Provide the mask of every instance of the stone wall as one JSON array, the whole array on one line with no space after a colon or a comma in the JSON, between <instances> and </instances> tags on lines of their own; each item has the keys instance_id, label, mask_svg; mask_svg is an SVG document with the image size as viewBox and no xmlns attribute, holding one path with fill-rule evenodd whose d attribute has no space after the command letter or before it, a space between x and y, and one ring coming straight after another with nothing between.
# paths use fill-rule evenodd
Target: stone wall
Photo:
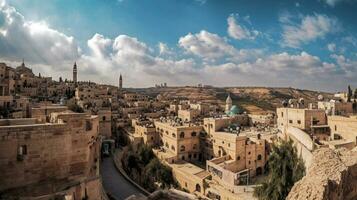
<instances>
[{"instance_id":1,"label":"stone wall","mask_svg":"<svg viewBox=\"0 0 357 200\"><path fill-rule=\"evenodd\" d=\"M57 118L63 118L59 121L67 121L67 123L58 123L34 124L17 126L0 126L0 169L1 173L0 186L0 191L17 188L24 187L31 184L42 183L55 183L59 181L66 180L63 182L68 182L99 175L99 150L100 140L98 137L98 118L82 115L61 114ZM41 195L53 192L52 189L42 191L34 195Z\"/></svg>"},{"instance_id":2,"label":"stone wall","mask_svg":"<svg viewBox=\"0 0 357 200\"><path fill-rule=\"evenodd\" d=\"M353 200L357 199L357 153L356 149L353 151L349 151L345 149L333 150L326 148L322 148L315 151L313 155L313 161L306 176L295 184L288 196L286 200Z\"/></svg>"}]
</instances>

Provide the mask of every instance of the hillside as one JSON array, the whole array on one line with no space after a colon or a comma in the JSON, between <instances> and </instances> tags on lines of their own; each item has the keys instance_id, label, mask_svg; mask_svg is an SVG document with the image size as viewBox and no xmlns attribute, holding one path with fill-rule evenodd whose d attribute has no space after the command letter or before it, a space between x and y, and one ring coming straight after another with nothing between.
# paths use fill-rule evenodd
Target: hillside
<instances>
[{"instance_id":1,"label":"hillside","mask_svg":"<svg viewBox=\"0 0 357 200\"><path fill-rule=\"evenodd\" d=\"M289 88L279 88L257 87L247 87L211 88L185 87L170 87L166 88L152 88L137 90L150 96L155 97L160 94L163 97L169 99L185 99L197 101L216 102L223 105L229 92L233 101L233 104L248 112L257 114L271 111L275 111L276 107L280 106L283 100L304 98L306 103L309 103L317 100L317 96L321 94L326 98L331 98L333 94L322 92Z\"/></svg>"}]
</instances>

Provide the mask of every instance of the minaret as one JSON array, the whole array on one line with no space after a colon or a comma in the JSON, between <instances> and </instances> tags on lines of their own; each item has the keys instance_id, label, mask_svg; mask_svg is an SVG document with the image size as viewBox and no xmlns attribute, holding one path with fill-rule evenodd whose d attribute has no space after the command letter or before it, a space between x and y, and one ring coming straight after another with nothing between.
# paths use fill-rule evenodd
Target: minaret
<instances>
[{"instance_id":1,"label":"minaret","mask_svg":"<svg viewBox=\"0 0 357 200\"><path fill-rule=\"evenodd\" d=\"M122 89L122 85L123 87L122 83L123 84L122 76L120 73L119 82L119 89L121 92Z\"/></svg>"},{"instance_id":2,"label":"minaret","mask_svg":"<svg viewBox=\"0 0 357 200\"><path fill-rule=\"evenodd\" d=\"M230 94L228 94L228 96L226 100L225 112L227 113L231 110L232 104L232 100L230 96Z\"/></svg>"},{"instance_id":3,"label":"minaret","mask_svg":"<svg viewBox=\"0 0 357 200\"><path fill-rule=\"evenodd\" d=\"M77 66L75 61L73 68L73 81L75 84L76 86L77 84Z\"/></svg>"}]
</instances>

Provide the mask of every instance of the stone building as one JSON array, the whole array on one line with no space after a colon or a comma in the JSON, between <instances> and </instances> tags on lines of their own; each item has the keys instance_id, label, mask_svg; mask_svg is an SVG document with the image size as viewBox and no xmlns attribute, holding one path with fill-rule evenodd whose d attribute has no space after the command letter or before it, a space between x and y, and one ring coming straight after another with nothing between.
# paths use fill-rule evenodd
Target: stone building
<instances>
[{"instance_id":1,"label":"stone building","mask_svg":"<svg viewBox=\"0 0 357 200\"><path fill-rule=\"evenodd\" d=\"M351 116L347 117L343 116L328 116L328 124L330 128L331 132L331 136L330 134L331 140L345 141L343 142L345 143L353 143L353 147L357 146L357 116Z\"/></svg>"},{"instance_id":2,"label":"stone building","mask_svg":"<svg viewBox=\"0 0 357 200\"><path fill-rule=\"evenodd\" d=\"M85 198L94 199L101 199L99 172L99 158L100 144L101 140L98 134L99 126L98 117L85 114L74 113L65 111L67 112L51 113L49 122L41 122L34 118L20 119L10 119L0 120L0 170L2 173L2 177L0 181L0 190L8 199L12 196L34 198L40 196L47 196L49 199L59 195L63 197L79 199Z\"/></svg>"},{"instance_id":3,"label":"stone building","mask_svg":"<svg viewBox=\"0 0 357 200\"><path fill-rule=\"evenodd\" d=\"M164 150L159 152L159 158L165 160L169 163L173 163L179 160L187 160L189 161L202 159L202 155L200 152L200 146L199 136L202 130L202 126L191 123L185 123L177 121L170 119L163 119L155 121L155 125L156 131L159 134L160 142Z\"/></svg>"}]
</instances>

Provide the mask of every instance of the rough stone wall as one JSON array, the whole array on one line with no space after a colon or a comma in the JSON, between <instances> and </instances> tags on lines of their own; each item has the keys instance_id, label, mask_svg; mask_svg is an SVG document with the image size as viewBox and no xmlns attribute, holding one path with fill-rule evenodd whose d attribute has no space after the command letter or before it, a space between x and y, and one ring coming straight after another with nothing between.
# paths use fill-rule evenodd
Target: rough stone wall
<instances>
[{"instance_id":1,"label":"rough stone wall","mask_svg":"<svg viewBox=\"0 0 357 200\"><path fill-rule=\"evenodd\" d=\"M89 176L97 176L99 167L98 165L99 155L99 140L96 140L98 132L98 118L89 119L92 123L92 130L86 130L85 123L85 118L70 121L66 124L39 124L20 126L6 126L0 127L0 169L1 173L0 184L0 191L25 186L43 181L67 179L72 180ZM26 153L19 160L18 152L19 146L26 146Z\"/></svg>"},{"instance_id":2,"label":"rough stone wall","mask_svg":"<svg viewBox=\"0 0 357 200\"><path fill-rule=\"evenodd\" d=\"M357 153L356 149L351 151L345 149L333 150L327 148L323 148L315 151L313 155L313 161L306 176L295 184L288 196L286 200L353 200L357 199Z\"/></svg>"}]
</instances>

